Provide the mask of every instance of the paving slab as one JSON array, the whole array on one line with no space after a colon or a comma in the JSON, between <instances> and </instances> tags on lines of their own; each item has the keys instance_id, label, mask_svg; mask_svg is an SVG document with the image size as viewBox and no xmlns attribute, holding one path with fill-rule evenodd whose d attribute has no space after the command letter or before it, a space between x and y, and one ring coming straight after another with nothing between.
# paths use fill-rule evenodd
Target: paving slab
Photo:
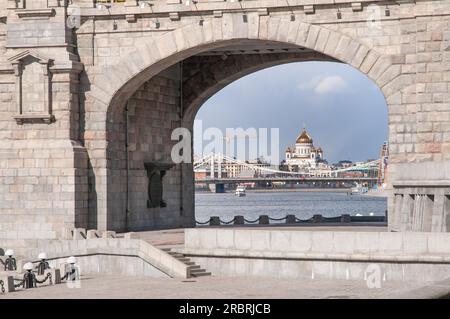
<instances>
[{"instance_id":1,"label":"paving slab","mask_svg":"<svg viewBox=\"0 0 450 319\"><path fill-rule=\"evenodd\" d=\"M184 299L190 298L211 299L221 298L226 299L240 299L249 298L268 299L272 298L305 299L315 299L319 298L334 299L352 299L367 298L371 299L396 298L434 298L444 296L450 292L450 282L431 284L412 282L391 281L383 282L380 288L369 288L364 280L306 280L263 278L233 277L206 277L183 279L137 277L85 275L82 279L80 288L69 288L64 284L14 292L0 296L0 298L38 298L42 299L49 298L65 299L78 298L96 299L115 298L152 299L156 298L167 299L179 298Z\"/></svg>"}]
</instances>

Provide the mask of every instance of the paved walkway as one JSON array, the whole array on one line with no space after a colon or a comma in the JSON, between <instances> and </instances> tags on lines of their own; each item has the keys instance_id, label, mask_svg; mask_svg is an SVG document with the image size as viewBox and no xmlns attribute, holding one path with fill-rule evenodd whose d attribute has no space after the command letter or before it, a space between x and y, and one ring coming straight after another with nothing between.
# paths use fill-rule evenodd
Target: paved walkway
<instances>
[{"instance_id":1,"label":"paved walkway","mask_svg":"<svg viewBox=\"0 0 450 319\"><path fill-rule=\"evenodd\" d=\"M115 298L167 298L172 299L176 298L187 299L192 298L209 299L218 298L229 299L252 298L266 299L273 298L337 298L341 299L356 298L426 298L444 294L444 291L450 291L450 282L430 287L423 287L423 284L407 282L383 282L382 288L368 289L365 281L345 280L301 280L266 278L249 278L239 277L227 278L211 277L191 278L186 280L165 278L135 277L86 275L81 282L81 289L70 289L64 284L20 291L0 296L0 298L84 298L92 299Z\"/></svg>"}]
</instances>

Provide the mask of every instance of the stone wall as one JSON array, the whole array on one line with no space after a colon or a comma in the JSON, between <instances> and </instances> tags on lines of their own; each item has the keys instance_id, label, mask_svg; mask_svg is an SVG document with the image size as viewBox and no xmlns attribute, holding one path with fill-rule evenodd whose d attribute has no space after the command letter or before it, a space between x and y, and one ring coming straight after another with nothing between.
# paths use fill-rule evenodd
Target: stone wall
<instances>
[{"instance_id":1,"label":"stone wall","mask_svg":"<svg viewBox=\"0 0 450 319\"><path fill-rule=\"evenodd\" d=\"M185 231L185 247L177 250L215 275L224 276L243 276L316 279L320 278L366 280L368 275L378 273L380 280L434 281L443 280L450 276L449 266L450 260L450 234L408 232L404 233L379 232L319 231L295 230L272 230L244 228L240 229L189 229Z\"/></svg>"},{"instance_id":2,"label":"stone wall","mask_svg":"<svg viewBox=\"0 0 450 319\"><path fill-rule=\"evenodd\" d=\"M113 202L109 214L111 219L110 228L117 229L142 230L149 229L193 226L193 201L192 166L188 164L173 164L171 157L172 146L177 142L171 140L172 130L180 126L180 95L178 67L176 66L169 70L154 77L139 88L127 102L128 114L128 124L126 124L127 112L123 113L122 121L117 120L118 134L115 135L114 144L109 146L114 150L114 157L112 166L114 170L113 175L118 177L113 183L118 192L110 198ZM166 207L148 207L148 188L149 180L144 163L165 164L171 165L163 179L163 197ZM129 209L128 220L125 219L127 200ZM125 147L128 134L128 157ZM128 177L128 200L127 197L127 175Z\"/></svg>"},{"instance_id":3,"label":"stone wall","mask_svg":"<svg viewBox=\"0 0 450 319\"><path fill-rule=\"evenodd\" d=\"M116 230L193 225L193 184L191 164L184 164L182 171L176 165L166 178L168 208L150 209L145 207L145 175L142 169L143 160L160 161L167 158L170 128L180 124L191 129L191 122L202 102L226 84L248 71L238 64L246 59L245 54L233 64L222 63L222 69L204 63L199 70L213 79L190 80L182 97L189 97L185 116L180 119L175 86L156 76L165 70L200 53L233 45L278 44L281 48L288 44L355 67L375 82L384 94L388 105L390 154L389 181L394 190L389 202L389 226L391 230L448 230L448 199L450 182L450 74L450 5L446 0L388 3L389 14L384 13L386 2L381 2L379 16L373 17L369 11L369 1L338 1L342 19L337 18L337 4L331 0L313 4L308 0L296 0L291 9L276 2L262 0L235 2L201 1L196 8L173 1L156 1L152 7L140 7L136 0L113 4L111 10L95 8L94 0L74 0L68 7L79 6L80 25L73 29L67 27L66 20L70 13L61 0L7 1L0 2L0 176L0 237L17 238L56 237L62 227L85 227ZM130 213L126 215L126 163L124 110L128 100L135 105L129 127L143 133L130 141L130 164L129 203ZM255 71L268 65L262 61L251 68ZM171 122L159 127L158 118ZM154 109L144 109L144 104L153 105ZM246 20L242 16L241 7L246 11Z\"/></svg>"}]
</instances>

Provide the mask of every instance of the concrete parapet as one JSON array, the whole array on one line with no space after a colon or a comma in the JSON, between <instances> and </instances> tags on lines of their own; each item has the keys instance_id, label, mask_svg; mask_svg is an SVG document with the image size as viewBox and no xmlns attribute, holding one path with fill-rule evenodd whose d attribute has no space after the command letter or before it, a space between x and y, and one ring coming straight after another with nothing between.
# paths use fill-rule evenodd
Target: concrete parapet
<instances>
[{"instance_id":1,"label":"concrete parapet","mask_svg":"<svg viewBox=\"0 0 450 319\"><path fill-rule=\"evenodd\" d=\"M72 232L74 241L75 240L82 239L86 239L87 237L86 233L86 229L82 228L74 228Z\"/></svg>"},{"instance_id":2,"label":"concrete parapet","mask_svg":"<svg viewBox=\"0 0 450 319\"><path fill-rule=\"evenodd\" d=\"M319 231L268 229L257 229L253 230L238 228L230 229L217 228L213 229L185 229L185 247L176 250L216 275L233 276L238 275L295 278L312 276L335 279L364 279L363 275L370 265L377 267L386 274L388 280L433 281L445 279L450 276L450 233L421 233L414 232L406 233L350 231Z\"/></svg>"},{"instance_id":3,"label":"concrete parapet","mask_svg":"<svg viewBox=\"0 0 450 319\"><path fill-rule=\"evenodd\" d=\"M101 237L101 232L100 232L97 230L89 230L88 229L86 238L89 239L101 238L102 236Z\"/></svg>"},{"instance_id":4,"label":"concrete parapet","mask_svg":"<svg viewBox=\"0 0 450 319\"><path fill-rule=\"evenodd\" d=\"M39 248L29 250L27 256L35 256L37 251L45 251L48 257L47 259L52 268L52 280L57 282L60 281L61 275L65 273L66 262L68 256L75 256L82 266L82 271L107 273L112 274L137 275L166 276L178 278L188 278L190 275L188 266L160 249L140 239L122 238L84 238L82 239L43 241L39 243ZM18 262L18 270L23 269L19 268L19 259ZM109 232L109 237L113 233Z\"/></svg>"},{"instance_id":5,"label":"concrete parapet","mask_svg":"<svg viewBox=\"0 0 450 319\"><path fill-rule=\"evenodd\" d=\"M115 238L116 236L116 232L114 231L103 231L102 234L102 238Z\"/></svg>"},{"instance_id":6,"label":"concrete parapet","mask_svg":"<svg viewBox=\"0 0 450 319\"><path fill-rule=\"evenodd\" d=\"M127 232L129 233L125 233L124 236L125 239L139 239L139 234L135 232Z\"/></svg>"},{"instance_id":7,"label":"concrete parapet","mask_svg":"<svg viewBox=\"0 0 450 319\"><path fill-rule=\"evenodd\" d=\"M315 254L335 254L353 259L363 256L390 256L395 259L404 256L418 260L432 256L439 256L443 260L450 259L450 233L422 233L410 232L406 233L350 231L319 231L267 229L242 229L238 228L228 229L224 228L216 229L204 229L194 228L185 230L185 249L194 251L205 250L212 251L226 247L230 250L240 251L245 254L257 254L258 252L288 254L302 253L311 256Z\"/></svg>"}]
</instances>

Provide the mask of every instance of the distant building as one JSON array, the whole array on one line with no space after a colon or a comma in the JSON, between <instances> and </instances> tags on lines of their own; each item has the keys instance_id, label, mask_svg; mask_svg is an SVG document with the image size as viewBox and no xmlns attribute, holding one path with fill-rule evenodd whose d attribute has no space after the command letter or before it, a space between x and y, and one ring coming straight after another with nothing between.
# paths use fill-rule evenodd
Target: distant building
<instances>
[{"instance_id":1,"label":"distant building","mask_svg":"<svg viewBox=\"0 0 450 319\"><path fill-rule=\"evenodd\" d=\"M348 160L342 160L337 163L333 165L334 167L339 168L347 168L354 165L352 161Z\"/></svg>"},{"instance_id":2,"label":"distant building","mask_svg":"<svg viewBox=\"0 0 450 319\"><path fill-rule=\"evenodd\" d=\"M290 171L293 171L309 169L315 169L319 167L319 163L322 163L321 168L325 168L324 167L323 152L322 148L314 146L312 137L308 133L304 127L302 131L296 140L295 146L287 148L285 154L285 159L284 164L288 167Z\"/></svg>"},{"instance_id":3,"label":"distant building","mask_svg":"<svg viewBox=\"0 0 450 319\"><path fill-rule=\"evenodd\" d=\"M255 171L250 169L249 168L248 166L237 163L233 163L225 162L222 164L227 173L227 177L233 178L234 177L249 177L249 171L253 171L252 176L253 177L257 175ZM270 163L266 162L265 161L260 159L255 159L257 160L253 160L245 161L245 163L250 165L254 167L265 168L269 168L271 167Z\"/></svg>"}]
</instances>

